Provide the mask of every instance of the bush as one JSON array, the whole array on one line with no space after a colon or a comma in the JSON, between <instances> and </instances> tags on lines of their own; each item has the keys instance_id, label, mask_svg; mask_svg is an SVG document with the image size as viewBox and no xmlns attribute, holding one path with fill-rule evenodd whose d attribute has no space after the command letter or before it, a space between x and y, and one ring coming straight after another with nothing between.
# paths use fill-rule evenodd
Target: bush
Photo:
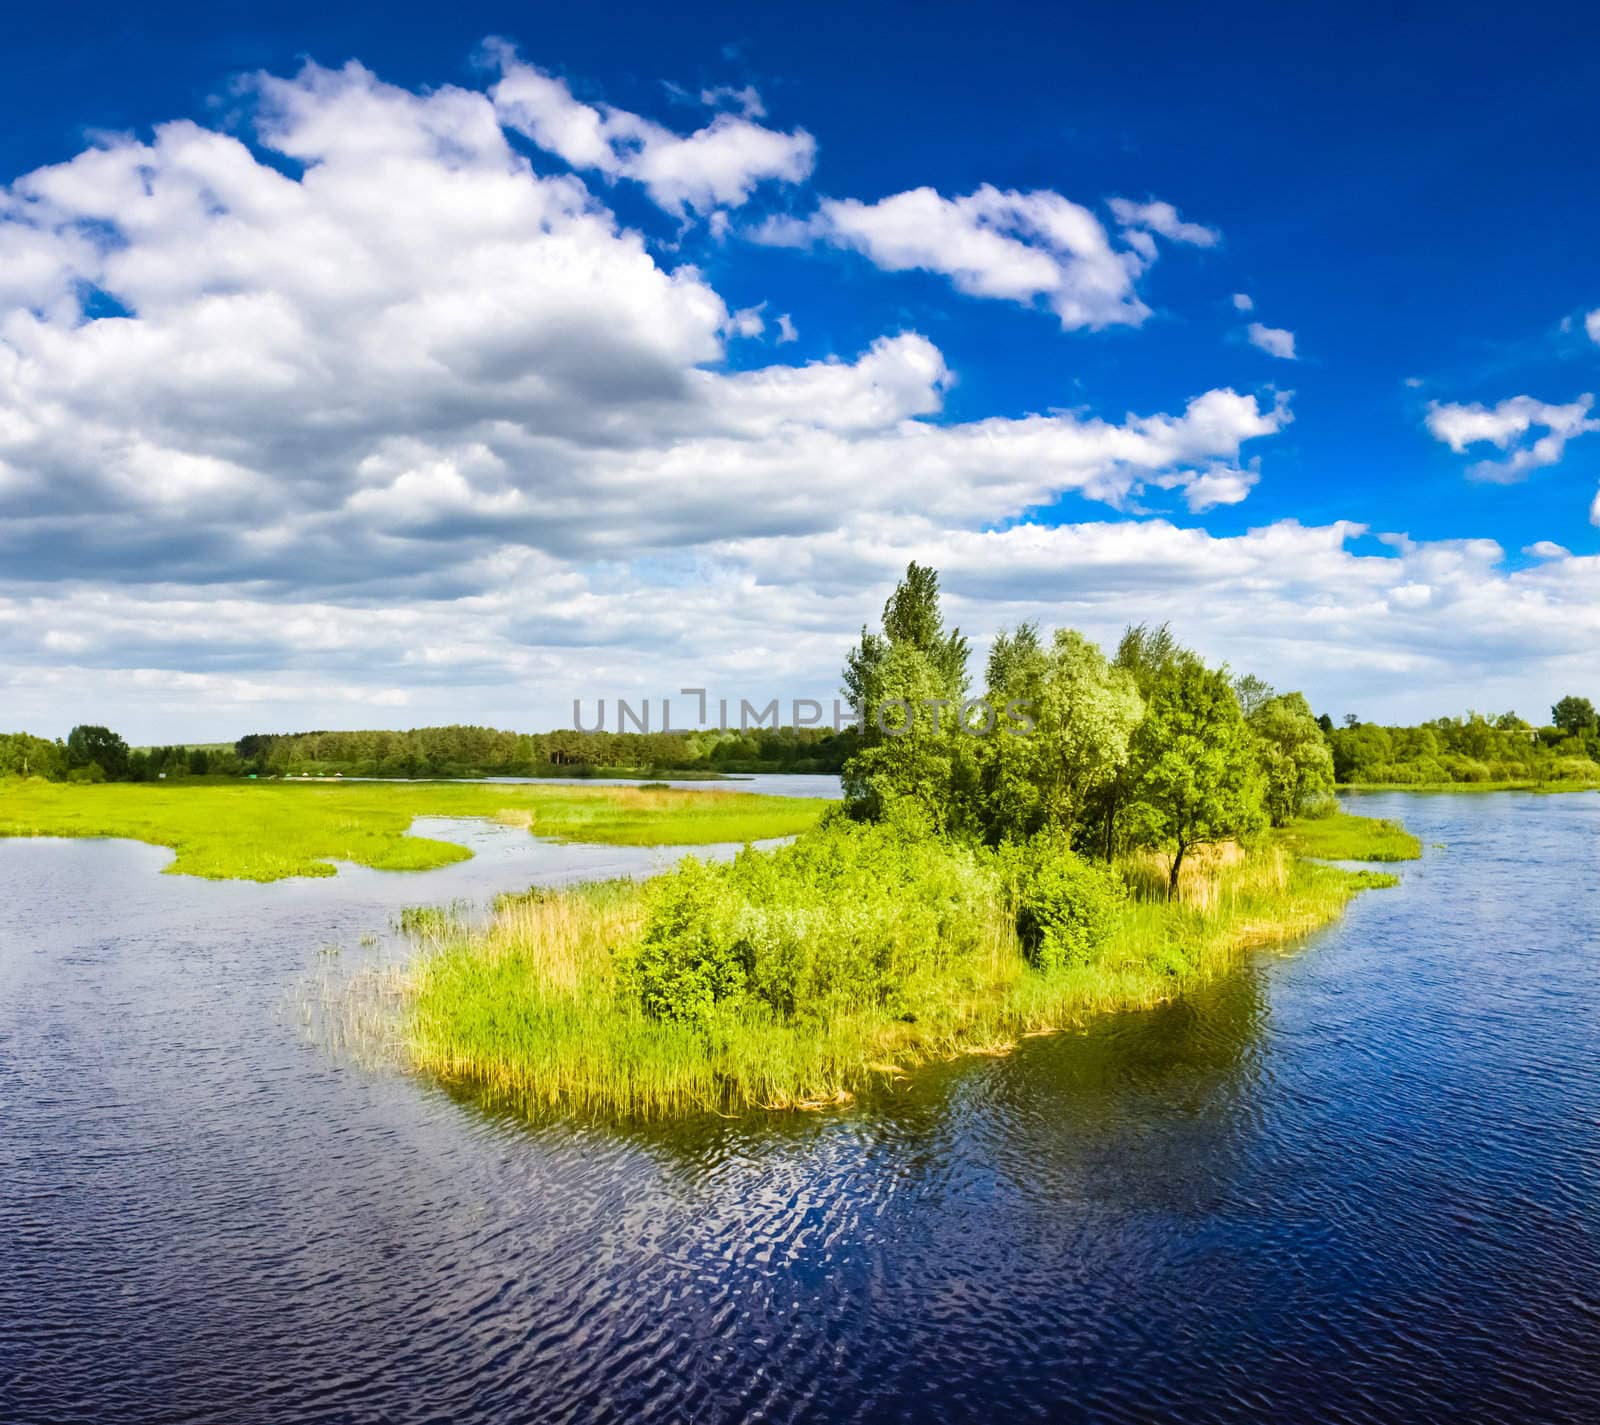
<instances>
[{"instance_id":1,"label":"bush","mask_svg":"<svg viewBox=\"0 0 1600 1425\"><path fill-rule=\"evenodd\" d=\"M653 885L644 932L637 950L619 965L619 979L648 1016L658 1019L706 1024L715 1019L720 1007L743 996L748 974L748 948L736 933L734 902L727 889L723 869L689 858Z\"/></svg>"},{"instance_id":2,"label":"bush","mask_svg":"<svg viewBox=\"0 0 1600 1425\"><path fill-rule=\"evenodd\" d=\"M1126 893L1107 869L1083 860L1058 836L1040 836L1028 845L1017 889L1017 931L1025 954L1036 968L1045 971L1085 964L1109 934Z\"/></svg>"},{"instance_id":3,"label":"bush","mask_svg":"<svg viewBox=\"0 0 1600 1425\"><path fill-rule=\"evenodd\" d=\"M840 817L770 854L747 850L730 865L714 866L688 860L655 885L640 947L619 964L620 980L650 1017L709 1023L731 1002L782 1022L817 1019L895 1003L918 978L979 946L997 883L988 858L940 840L917 838L891 826L858 824Z\"/></svg>"}]
</instances>

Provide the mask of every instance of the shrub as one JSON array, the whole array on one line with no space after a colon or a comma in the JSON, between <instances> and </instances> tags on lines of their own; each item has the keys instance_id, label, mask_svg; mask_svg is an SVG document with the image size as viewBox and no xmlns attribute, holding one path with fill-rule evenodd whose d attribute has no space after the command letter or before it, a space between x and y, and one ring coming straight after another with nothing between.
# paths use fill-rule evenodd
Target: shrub
<instances>
[{"instance_id":1,"label":"shrub","mask_svg":"<svg viewBox=\"0 0 1600 1425\"><path fill-rule=\"evenodd\" d=\"M742 996L747 981L748 949L735 932L735 905L727 890L722 869L687 857L676 870L653 884L645 930L635 951L618 965L619 979L649 1017L703 1024L714 1020L721 1006Z\"/></svg>"},{"instance_id":2,"label":"shrub","mask_svg":"<svg viewBox=\"0 0 1600 1425\"><path fill-rule=\"evenodd\" d=\"M619 964L620 978L648 1015L706 1023L730 1000L782 1022L804 1019L826 1021L836 1014L884 1006L897 1000L919 976L975 949L982 940L997 882L987 857L942 840L914 837L892 826L854 823L840 818L769 854L747 850L728 866L710 866L689 860L660 881L652 898L640 947Z\"/></svg>"},{"instance_id":3,"label":"shrub","mask_svg":"<svg viewBox=\"0 0 1600 1425\"><path fill-rule=\"evenodd\" d=\"M1106 869L1081 859L1059 836L1040 836L1028 845L1022 874L1017 885L1017 931L1025 954L1033 965L1045 971L1085 964L1109 934L1126 893Z\"/></svg>"}]
</instances>

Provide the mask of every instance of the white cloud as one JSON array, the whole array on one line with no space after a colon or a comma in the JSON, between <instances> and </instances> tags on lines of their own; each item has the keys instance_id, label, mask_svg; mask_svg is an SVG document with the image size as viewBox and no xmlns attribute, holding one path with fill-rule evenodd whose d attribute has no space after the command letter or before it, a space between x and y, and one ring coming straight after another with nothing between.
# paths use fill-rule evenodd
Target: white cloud
<instances>
[{"instance_id":1,"label":"white cloud","mask_svg":"<svg viewBox=\"0 0 1600 1425\"><path fill-rule=\"evenodd\" d=\"M1489 408L1481 404L1430 403L1425 423L1430 434L1460 455L1470 446L1485 442L1511 454L1504 461L1482 460L1467 469L1471 478L1496 483L1513 483L1524 479L1532 471L1561 461L1567 441L1600 428L1600 421L1588 416L1595 397L1586 393L1573 402L1555 406L1527 396L1508 398ZM1541 428L1546 434L1524 445L1523 438Z\"/></svg>"},{"instance_id":2,"label":"white cloud","mask_svg":"<svg viewBox=\"0 0 1600 1425\"><path fill-rule=\"evenodd\" d=\"M1220 506L1230 506L1243 502L1260 478L1255 471L1222 467L1205 472L1184 487L1184 498L1191 512L1198 514Z\"/></svg>"},{"instance_id":3,"label":"white cloud","mask_svg":"<svg viewBox=\"0 0 1600 1425\"><path fill-rule=\"evenodd\" d=\"M1254 300L1246 293L1234 293L1232 299L1232 303L1236 311L1243 312L1251 312L1254 308Z\"/></svg>"},{"instance_id":4,"label":"white cloud","mask_svg":"<svg viewBox=\"0 0 1600 1425\"><path fill-rule=\"evenodd\" d=\"M1121 198L1112 198L1108 204L1122 228L1154 233L1174 242L1201 247L1213 247L1221 241L1221 233L1213 228L1183 220L1174 206L1168 202L1152 200L1141 203Z\"/></svg>"},{"instance_id":5,"label":"white cloud","mask_svg":"<svg viewBox=\"0 0 1600 1425\"><path fill-rule=\"evenodd\" d=\"M1589 518L1591 525L1600 526L1600 491L1598 491L1591 503L1589 511Z\"/></svg>"},{"instance_id":6,"label":"white cloud","mask_svg":"<svg viewBox=\"0 0 1600 1425\"><path fill-rule=\"evenodd\" d=\"M1267 326L1259 322L1252 322L1247 328L1248 339L1252 345L1272 356L1288 360L1296 360L1295 338L1293 333L1285 329Z\"/></svg>"},{"instance_id":7,"label":"white cloud","mask_svg":"<svg viewBox=\"0 0 1600 1425\"><path fill-rule=\"evenodd\" d=\"M899 193L870 204L851 199L824 199L812 218L771 220L753 233L757 240L777 245L801 245L818 240L861 252L886 271L924 270L946 275L963 294L1028 304L1044 300L1068 330L1142 324L1151 312L1136 291L1136 281L1156 255L1148 233L1155 230L1184 242L1214 241L1212 230L1181 222L1169 204L1125 205L1141 223L1133 232L1146 241L1120 249L1113 244L1100 220L1088 209L1048 190L1022 193L984 185L971 194L948 199L929 186Z\"/></svg>"},{"instance_id":8,"label":"white cloud","mask_svg":"<svg viewBox=\"0 0 1600 1425\"><path fill-rule=\"evenodd\" d=\"M718 114L706 127L682 136L651 120L610 105L588 105L575 98L566 82L518 59L510 47L495 41L485 51L502 75L490 91L499 120L576 169L640 182L658 205L673 213L704 212L741 206L762 182L799 183L810 175L815 159L815 140L802 129L782 133L752 121L764 112L754 89L739 91L743 115ZM735 91L710 90L702 97L713 104Z\"/></svg>"},{"instance_id":9,"label":"white cloud","mask_svg":"<svg viewBox=\"0 0 1600 1425\"><path fill-rule=\"evenodd\" d=\"M726 328L731 335L743 338L752 338L760 336L765 331L765 323L761 314L764 303L752 307L741 309L731 314Z\"/></svg>"},{"instance_id":10,"label":"white cloud","mask_svg":"<svg viewBox=\"0 0 1600 1425\"><path fill-rule=\"evenodd\" d=\"M784 344L798 340L798 332L789 312L778 315L777 324L779 329L778 344Z\"/></svg>"},{"instance_id":11,"label":"white cloud","mask_svg":"<svg viewBox=\"0 0 1600 1425\"><path fill-rule=\"evenodd\" d=\"M427 723L470 717L528 728L566 721L573 695L657 695L688 684L830 696L843 646L913 555L943 568L955 615L978 636L1031 615L1112 639L1127 621L1167 619L1206 652L1374 716L1416 689L1428 716L1532 679L1539 698L1590 664L1600 628L1600 561L1552 554L1510 573L1492 542L1393 542L1385 556L1351 554L1352 525L1276 525L1225 538L1121 510L1209 510L1244 500L1257 479L1256 450L1291 420L1287 399L1214 388L1171 410L1107 417L1065 411L956 420L944 408L955 374L936 344L908 329L831 359L733 369L726 345L762 317L758 303L733 311L699 270L665 262L572 174L546 175L507 139L505 107L470 89L406 92L356 66L255 80L263 153L191 122L104 143L0 191L0 701L13 722L56 734L92 710L140 740L231 736L253 727ZM988 193L976 206L932 196L971 283L1109 324L1133 321L1142 256L1113 246L1093 215L1055 196ZM584 170L619 178L630 149L559 102L539 98L552 152L590 153ZM87 320L87 295L128 315ZM789 313L775 319L779 342L795 336Z\"/></svg>"},{"instance_id":12,"label":"white cloud","mask_svg":"<svg viewBox=\"0 0 1600 1425\"><path fill-rule=\"evenodd\" d=\"M239 140L186 122L161 126L148 144L123 138L17 180L0 207L0 238L37 255L0 320L0 555L15 578L248 579L307 590L458 592L478 587L497 548L538 549L560 558L633 557L730 536L827 529L859 512L928 509L958 520L1005 520L1071 495L1129 508L1146 489L1181 491L1197 508L1248 488L1227 478L1243 443L1281 429L1289 410L1225 389L1200 394L1179 414L1130 415L1120 423L1069 413L934 424L952 377L939 350L914 332L882 338L854 359L725 371L725 341L765 327L758 306L732 312L693 267L666 268L572 176L543 177L506 141L502 110L473 90L407 93L354 66L256 80L262 144L305 165L298 178L254 157ZM131 315L84 321L76 295L103 292ZM1079 221L1051 201L1031 207L1040 227Z\"/></svg>"},{"instance_id":13,"label":"white cloud","mask_svg":"<svg viewBox=\"0 0 1600 1425\"><path fill-rule=\"evenodd\" d=\"M1522 552L1530 557L1542 560L1558 559L1570 557L1571 551L1560 544L1547 540L1542 540L1525 547Z\"/></svg>"},{"instance_id":14,"label":"white cloud","mask_svg":"<svg viewBox=\"0 0 1600 1425\"><path fill-rule=\"evenodd\" d=\"M1207 656L1307 691L1317 709L1399 720L1473 707L1518 707L1531 716L1591 674L1600 627L1600 558L1564 556L1510 572L1495 542L1389 540L1388 554L1352 553L1361 525L1281 522L1224 537L1157 519L980 529L911 513L867 513L818 533L746 537L706 544L693 565L666 572L621 564L581 569L530 551L502 551L485 588L461 599L416 601L272 598L249 586L103 588L68 582L46 592L0 589L0 697L15 721L55 733L83 708L116 707L119 725L139 738L234 736L251 727L410 725L472 717L525 728L566 724L573 698L662 697L687 684L737 696L832 696L843 650L911 557L939 566L952 618L979 641L1025 617L1078 628L1109 644L1129 621L1166 621Z\"/></svg>"},{"instance_id":15,"label":"white cloud","mask_svg":"<svg viewBox=\"0 0 1600 1425\"><path fill-rule=\"evenodd\" d=\"M1591 341L1600 344L1600 308L1587 313L1584 320L1585 330Z\"/></svg>"},{"instance_id":16,"label":"white cloud","mask_svg":"<svg viewBox=\"0 0 1600 1425\"><path fill-rule=\"evenodd\" d=\"M709 108L736 107L746 118L759 119L766 116L766 109L759 92L751 84L740 87L724 85L704 88L700 93L700 102Z\"/></svg>"}]
</instances>

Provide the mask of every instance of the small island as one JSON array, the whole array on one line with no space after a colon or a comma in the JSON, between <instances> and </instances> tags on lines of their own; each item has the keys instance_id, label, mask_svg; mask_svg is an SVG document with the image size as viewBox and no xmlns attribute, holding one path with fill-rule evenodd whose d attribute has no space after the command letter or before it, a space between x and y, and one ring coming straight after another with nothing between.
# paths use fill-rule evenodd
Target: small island
<instances>
[{"instance_id":1,"label":"small island","mask_svg":"<svg viewBox=\"0 0 1600 1425\"><path fill-rule=\"evenodd\" d=\"M1420 855L1420 843L1395 824L1338 813L1329 745L1304 699L1208 666L1164 629L1130 628L1112 659L1078 633L1022 626L995 641L979 700L970 696L967 640L944 625L935 571L913 564L884 609L881 632L865 632L844 663L844 688L858 708L902 710L902 720L863 717L860 747L844 767L845 800L789 845L717 865L690 858L667 876L502 897L487 929L429 917L407 987L404 1036L417 1067L522 1111L628 1116L805 1108L840 1103L934 1059L1005 1051L1023 1035L1073 1028L1095 1013L1154 1005L1230 965L1247 949L1291 942L1336 918L1352 895L1396 878L1305 858L1400 861ZM1028 709L1029 729L1000 734L990 724L993 708Z\"/></svg>"}]
</instances>

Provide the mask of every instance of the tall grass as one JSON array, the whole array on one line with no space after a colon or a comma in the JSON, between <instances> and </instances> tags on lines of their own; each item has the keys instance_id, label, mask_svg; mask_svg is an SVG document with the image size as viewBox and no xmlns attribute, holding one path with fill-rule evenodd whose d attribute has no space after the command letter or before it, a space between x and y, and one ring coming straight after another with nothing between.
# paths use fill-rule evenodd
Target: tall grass
<instances>
[{"instance_id":1,"label":"tall grass","mask_svg":"<svg viewBox=\"0 0 1600 1425\"><path fill-rule=\"evenodd\" d=\"M826 1012L779 1015L753 999L740 1000L735 1011L699 1020L655 1019L644 1012L626 977L654 903L651 884L605 883L503 900L487 927L424 944L413 969L405 1037L413 1066L450 1083L470 1085L488 1100L536 1116L554 1113L636 1118L812 1107L843 1102L929 1062L965 1054L1006 1052L1022 1035L1074 1027L1096 1013L1155 1005L1233 964L1247 949L1293 942L1336 918L1357 891L1395 879L1299 861L1275 843L1247 855L1234 847L1207 850L1186 864L1177 900L1166 900L1166 871L1159 861L1140 857L1120 868L1133 890L1088 962L1045 971L1032 967L1018 942L1014 906L997 875L973 887L979 928L952 914L940 923L959 927L959 944L933 945L885 1003L832 1001Z\"/></svg>"},{"instance_id":2,"label":"tall grass","mask_svg":"<svg viewBox=\"0 0 1600 1425\"><path fill-rule=\"evenodd\" d=\"M795 835L814 824L828 802L717 791L474 783L344 783L70 784L0 779L0 836L121 837L172 848L177 856L165 871L212 879L276 880L288 877L334 875L338 860L390 871L424 870L470 858L471 852L460 844L408 834L416 816L493 818L552 839L635 846L742 842Z\"/></svg>"}]
</instances>

